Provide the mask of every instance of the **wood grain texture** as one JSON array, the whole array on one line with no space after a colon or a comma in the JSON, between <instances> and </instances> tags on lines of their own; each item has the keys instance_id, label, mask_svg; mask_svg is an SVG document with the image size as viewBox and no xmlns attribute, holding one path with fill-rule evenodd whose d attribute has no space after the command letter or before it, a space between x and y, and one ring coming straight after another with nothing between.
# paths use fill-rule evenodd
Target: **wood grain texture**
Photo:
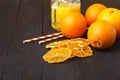
<instances>
[{"instance_id":1,"label":"wood grain texture","mask_svg":"<svg viewBox=\"0 0 120 80\"><path fill-rule=\"evenodd\" d=\"M9 29L12 29L12 30L6 33L9 34L5 37L9 37L10 36L10 39L3 39L10 41L8 47L8 51L4 54L8 54L7 55L5 62L6 61L3 69L2 76L1 80L33 80L37 78L41 78L40 74L41 72L40 58L41 56L40 51L41 53L41 45L39 45L35 43L29 44L31 45L25 44L25 46L22 42L22 40L27 39L31 37L40 36L42 35L42 8L41 6L42 2L38 0L33 0L35 1L29 0L19 0L17 5L17 3L16 0L11 0L16 4L12 4L13 6L18 7L17 10L18 13L9 14L7 14L11 16L14 15L16 20L14 21L15 23L12 22L11 24L12 26L8 26L12 28ZM11 19L9 20L10 22L12 18L6 17L6 21L7 19ZM35 70L37 72L39 70L40 73L36 73L35 74ZM5 43L8 41L2 41ZM3 29L6 29L6 28L3 27ZM9 25L7 21L6 24L8 24ZM11 3L11 2L12 1L8 2ZM13 10L11 9L10 9L11 11ZM12 27L13 26L14 26L13 29ZM2 36L4 37L6 35ZM18 6L15 6L16 5ZM8 30L9 28L7 29Z\"/></svg>"},{"instance_id":2,"label":"wood grain texture","mask_svg":"<svg viewBox=\"0 0 120 80\"><path fill-rule=\"evenodd\" d=\"M11 39L15 25L17 15L18 11L19 1L17 0L10 0L12 1L6 0L0 0L0 38L1 36L0 41L0 79L2 80L4 71L4 66L6 65L7 59L7 53L8 53L11 42Z\"/></svg>"},{"instance_id":3,"label":"wood grain texture","mask_svg":"<svg viewBox=\"0 0 120 80\"><path fill-rule=\"evenodd\" d=\"M85 58L75 58L67 61L63 63L55 64L49 64L43 61L42 56L50 49L45 49L45 47L46 43L39 45L37 41L29 43L23 44L22 42L23 40L48 34L50 34L56 32L56 31L51 28L51 18L50 20L51 15L50 0L0 0L0 52L0 80L120 80L120 39L117 39L115 44L110 49L106 50L101 50L103 51L93 49L94 53L93 57ZM115 7L119 9L120 9L120 1L118 0L112 1L114 0L81 0L82 6L82 13L84 14L87 7L94 3L102 3L109 7ZM59 39L54 41L62 40L66 38L61 38Z\"/></svg>"}]
</instances>

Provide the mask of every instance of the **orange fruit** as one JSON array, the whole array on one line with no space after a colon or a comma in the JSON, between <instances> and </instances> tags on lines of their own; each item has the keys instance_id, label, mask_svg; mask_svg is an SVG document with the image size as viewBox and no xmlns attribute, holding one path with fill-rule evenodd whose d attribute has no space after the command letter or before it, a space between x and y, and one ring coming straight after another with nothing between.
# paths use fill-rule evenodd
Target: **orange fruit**
<instances>
[{"instance_id":1,"label":"orange fruit","mask_svg":"<svg viewBox=\"0 0 120 80\"><path fill-rule=\"evenodd\" d=\"M104 5L99 3L95 3L95 4L90 5L87 9L85 13L85 17L89 26L91 24L95 21L96 21L98 15L102 10L106 8L106 6Z\"/></svg>"},{"instance_id":2,"label":"orange fruit","mask_svg":"<svg viewBox=\"0 0 120 80\"><path fill-rule=\"evenodd\" d=\"M107 21L102 20L98 20L96 21L92 24L91 25L88 30L87 35L88 40L92 47L99 49L106 49L112 46L114 43L116 39L116 31L113 25Z\"/></svg>"},{"instance_id":3,"label":"orange fruit","mask_svg":"<svg viewBox=\"0 0 120 80\"><path fill-rule=\"evenodd\" d=\"M111 23L115 26L117 34L117 37L120 37L120 10L115 8L108 8L104 9L104 10L99 13L101 14L99 14L97 19L100 20L105 20Z\"/></svg>"},{"instance_id":4,"label":"orange fruit","mask_svg":"<svg viewBox=\"0 0 120 80\"><path fill-rule=\"evenodd\" d=\"M87 29L87 23L84 16L80 13L76 13L78 12L74 13L71 13L64 17L61 22L60 25L60 29L64 36L68 38L77 38L75 37L83 36Z\"/></svg>"}]
</instances>

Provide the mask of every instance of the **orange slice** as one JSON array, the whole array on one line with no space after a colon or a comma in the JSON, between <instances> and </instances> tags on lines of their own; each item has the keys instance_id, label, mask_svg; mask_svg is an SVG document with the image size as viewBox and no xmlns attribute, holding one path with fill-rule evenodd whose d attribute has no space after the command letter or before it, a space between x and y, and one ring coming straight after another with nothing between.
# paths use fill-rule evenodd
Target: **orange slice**
<instances>
[{"instance_id":1,"label":"orange slice","mask_svg":"<svg viewBox=\"0 0 120 80\"><path fill-rule=\"evenodd\" d=\"M69 60L69 58L71 55L72 51L68 48L59 47L57 48L53 48L49 51L43 56L43 59L49 63L57 63L66 61L68 58Z\"/></svg>"},{"instance_id":2,"label":"orange slice","mask_svg":"<svg viewBox=\"0 0 120 80\"><path fill-rule=\"evenodd\" d=\"M75 38L70 40L74 43L77 43L81 45L89 45L88 39L82 38Z\"/></svg>"},{"instance_id":3,"label":"orange slice","mask_svg":"<svg viewBox=\"0 0 120 80\"><path fill-rule=\"evenodd\" d=\"M67 45L67 49L68 48L72 50L72 53L70 57L71 58L75 57L78 53L78 49L81 48L77 45L79 44L74 43L70 43L72 44Z\"/></svg>"},{"instance_id":4,"label":"orange slice","mask_svg":"<svg viewBox=\"0 0 120 80\"><path fill-rule=\"evenodd\" d=\"M63 40L61 41L53 42L46 45L46 48L52 48L64 46L68 45L70 42L70 40Z\"/></svg>"},{"instance_id":5,"label":"orange slice","mask_svg":"<svg viewBox=\"0 0 120 80\"><path fill-rule=\"evenodd\" d=\"M79 57L88 57L93 55L93 52L89 46L85 46L80 48L79 47L78 52L76 56Z\"/></svg>"}]
</instances>

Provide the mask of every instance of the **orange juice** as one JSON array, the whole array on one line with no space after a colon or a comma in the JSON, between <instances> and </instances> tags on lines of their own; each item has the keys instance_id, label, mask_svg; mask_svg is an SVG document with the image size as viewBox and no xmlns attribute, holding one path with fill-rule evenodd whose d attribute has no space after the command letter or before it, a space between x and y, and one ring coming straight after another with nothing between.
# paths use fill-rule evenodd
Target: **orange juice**
<instances>
[{"instance_id":1,"label":"orange juice","mask_svg":"<svg viewBox=\"0 0 120 80\"><path fill-rule=\"evenodd\" d=\"M51 6L51 11L52 9L51 13L51 17L52 25L53 29L58 30L60 30L60 25L59 27L60 22L62 19L63 17L64 19L64 16L70 13L76 12L80 12L80 4L78 3L60 3L62 4L58 4L60 5L56 7L57 6Z\"/></svg>"}]
</instances>

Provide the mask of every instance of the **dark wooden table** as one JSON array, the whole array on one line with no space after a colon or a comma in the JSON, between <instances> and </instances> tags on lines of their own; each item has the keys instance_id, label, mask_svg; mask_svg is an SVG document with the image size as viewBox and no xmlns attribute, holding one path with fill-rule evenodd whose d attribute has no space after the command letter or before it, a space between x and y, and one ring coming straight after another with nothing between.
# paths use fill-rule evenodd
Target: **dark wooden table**
<instances>
[{"instance_id":1,"label":"dark wooden table","mask_svg":"<svg viewBox=\"0 0 120 80\"><path fill-rule=\"evenodd\" d=\"M120 39L117 39L115 43L111 49L101 51L93 49L94 51L94 55L93 57L85 58L75 58L69 61L64 63L54 64L49 64L43 61L42 57L44 54L48 49L45 49L45 46L47 43L39 45L38 41L30 43L24 44L21 42L25 39L44 35L56 32L51 28L50 22L51 24L50 15L50 0L0 0L0 80L120 80ZM111 7L115 7L119 9L120 9L120 0L81 0L82 4L82 13L84 14L86 9L90 4L95 3L104 3L106 6ZM62 37L61 39L57 39L59 40L63 39Z\"/></svg>"}]
</instances>

